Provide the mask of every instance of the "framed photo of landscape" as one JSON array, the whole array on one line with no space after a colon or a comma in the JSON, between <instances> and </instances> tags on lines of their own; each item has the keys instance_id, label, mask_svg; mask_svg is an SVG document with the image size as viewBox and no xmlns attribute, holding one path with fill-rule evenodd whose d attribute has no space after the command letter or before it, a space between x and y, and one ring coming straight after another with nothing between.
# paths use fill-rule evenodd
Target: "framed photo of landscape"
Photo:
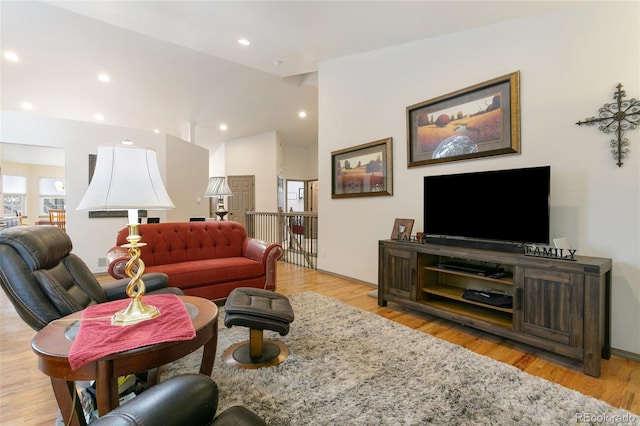
<instances>
[{"instance_id":1,"label":"framed photo of landscape","mask_svg":"<svg viewBox=\"0 0 640 426\"><path fill-rule=\"evenodd\" d=\"M332 198L339 198L392 195L392 137L336 151L331 153L332 167Z\"/></svg>"},{"instance_id":2,"label":"framed photo of landscape","mask_svg":"<svg viewBox=\"0 0 640 426\"><path fill-rule=\"evenodd\" d=\"M519 71L512 73L451 93L407 107L406 111L407 121L407 137L408 167L422 166L437 163L520 152Z\"/></svg>"}]
</instances>

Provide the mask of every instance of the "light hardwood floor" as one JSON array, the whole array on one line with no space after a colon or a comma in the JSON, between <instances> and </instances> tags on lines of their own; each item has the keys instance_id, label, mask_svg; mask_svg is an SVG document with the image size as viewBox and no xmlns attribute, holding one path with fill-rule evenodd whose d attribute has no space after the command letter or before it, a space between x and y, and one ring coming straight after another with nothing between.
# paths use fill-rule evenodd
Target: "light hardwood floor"
<instances>
[{"instance_id":1,"label":"light hardwood floor","mask_svg":"<svg viewBox=\"0 0 640 426\"><path fill-rule=\"evenodd\" d=\"M278 273L278 291L287 295L304 291L313 291L413 328L465 347L473 351L512 365L528 373L544 378L580 392L603 400L616 407L622 407L640 416L640 363L614 356L603 362L601 377L597 379L583 374L578 363L517 343L413 311L405 310L392 303L385 307L379 307L375 298L368 295L372 287L346 279L280 262ZM0 301L0 425L53 425L56 416L57 406L47 377L37 369L37 357L30 350L30 342L35 332L23 323L2 292Z\"/></svg>"}]
</instances>

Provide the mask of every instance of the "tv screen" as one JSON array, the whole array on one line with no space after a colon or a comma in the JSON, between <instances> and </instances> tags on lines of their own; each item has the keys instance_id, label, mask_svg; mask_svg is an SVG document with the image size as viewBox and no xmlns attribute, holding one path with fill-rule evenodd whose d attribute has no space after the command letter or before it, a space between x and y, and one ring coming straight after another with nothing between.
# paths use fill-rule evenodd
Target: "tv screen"
<instances>
[{"instance_id":1,"label":"tv screen","mask_svg":"<svg viewBox=\"0 0 640 426\"><path fill-rule=\"evenodd\" d=\"M549 226L550 166L537 167L424 177L424 235L443 238L452 237L456 239L497 240L502 242L519 243L549 243Z\"/></svg>"}]
</instances>

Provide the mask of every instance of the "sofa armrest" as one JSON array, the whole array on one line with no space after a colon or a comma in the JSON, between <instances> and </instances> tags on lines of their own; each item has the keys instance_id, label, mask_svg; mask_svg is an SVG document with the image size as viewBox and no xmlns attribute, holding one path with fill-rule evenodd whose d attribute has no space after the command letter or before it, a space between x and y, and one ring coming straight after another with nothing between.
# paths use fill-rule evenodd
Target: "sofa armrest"
<instances>
[{"instance_id":1,"label":"sofa armrest","mask_svg":"<svg viewBox=\"0 0 640 426\"><path fill-rule=\"evenodd\" d=\"M278 244L269 243L264 241L252 238L246 238L243 245L243 256L258 261L262 262L265 268L266 277L265 286L264 288L268 290L276 290L277 261L281 258L284 252L282 247Z\"/></svg>"},{"instance_id":2,"label":"sofa armrest","mask_svg":"<svg viewBox=\"0 0 640 426\"><path fill-rule=\"evenodd\" d=\"M102 285L108 300L115 300L127 298L126 288L131 279L125 278L103 284ZM149 274L144 274L142 278L145 285L146 292L147 294L154 291L164 289L168 287L169 279L167 275L162 273L147 273Z\"/></svg>"},{"instance_id":3,"label":"sofa armrest","mask_svg":"<svg viewBox=\"0 0 640 426\"><path fill-rule=\"evenodd\" d=\"M118 279L127 278L125 271L126 265L130 258L129 254L127 249L119 246L115 246L108 250L106 255L106 259L108 267L108 272L113 278Z\"/></svg>"}]
</instances>

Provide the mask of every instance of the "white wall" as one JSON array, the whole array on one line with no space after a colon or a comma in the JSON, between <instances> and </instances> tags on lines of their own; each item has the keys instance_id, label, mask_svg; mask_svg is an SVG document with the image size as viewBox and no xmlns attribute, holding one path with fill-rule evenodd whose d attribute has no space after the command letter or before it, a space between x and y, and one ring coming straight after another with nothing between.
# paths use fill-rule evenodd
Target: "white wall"
<instances>
[{"instance_id":1,"label":"white wall","mask_svg":"<svg viewBox=\"0 0 640 426\"><path fill-rule=\"evenodd\" d=\"M292 146L283 144L276 131L228 141L209 159L210 170L217 175L254 175L256 180L256 211L273 212L277 211L277 177L281 176L286 179L303 180L310 180L317 179L318 174L317 147ZM219 169L219 159L221 155L225 157L224 173L214 171Z\"/></svg>"},{"instance_id":2,"label":"white wall","mask_svg":"<svg viewBox=\"0 0 640 426\"><path fill-rule=\"evenodd\" d=\"M67 211L67 231L74 244L74 253L81 257L93 272L104 272L106 268L98 266L98 259L104 257L108 249L114 245L117 232L126 226L127 218L102 218L88 219L88 212L79 212L75 210L88 186L88 154L96 154L98 145L118 143L127 137L137 145L155 149L161 173L165 182L168 172L172 176L169 193L177 209L171 212L177 217L187 218L193 210L193 205L184 206L175 201L183 198L193 200L203 193L208 177L208 155L202 155L202 149L173 137L169 142L166 135L154 133L150 131L44 117L28 113L2 111L0 117L0 141L19 144L60 147L65 149L65 176ZM187 180L182 178L183 165L193 162L195 170L202 170L202 177L189 174ZM159 217L162 222L167 221L167 211L149 211L149 215ZM184 144L184 153L176 157L173 152L181 148L176 148L180 143ZM170 146L172 157L167 156L166 146ZM188 152L194 153L191 159L186 157Z\"/></svg>"},{"instance_id":3,"label":"white wall","mask_svg":"<svg viewBox=\"0 0 640 426\"><path fill-rule=\"evenodd\" d=\"M225 143L225 168L227 176L255 175L255 210L263 212L277 212L277 185L278 155L279 145L277 135L274 131L245 138L231 140Z\"/></svg>"},{"instance_id":4,"label":"white wall","mask_svg":"<svg viewBox=\"0 0 640 426\"><path fill-rule=\"evenodd\" d=\"M203 196L208 185L209 169L208 150L192 143L187 143L183 140L170 135L166 135L166 157L171 160L166 165L166 174L165 185L177 209L167 211L166 220L172 222L188 221L190 217L209 217L209 198Z\"/></svg>"},{"instance_id":5,"label":"white wall","mask_svg":"<svg viewBox=\"0 0 640 426\"><path fill-rule=\"evenodd\" d=\"M300 146L284 146L284 170L282 175L287 179L302 180L313 180L317 179L318 173L318 165L317 146L310 147Z\"/></svg>"},{"instance_id":6,"label":"white wall","mask_svg":"<svg viewBox=\"0 0 640 426\"><path fill-rule=\"evenodd\" d=\"M640 354L640 255L640 130L629 131L630 153L620 169L611 157L608 136L593 127L577 126L576 121L596 115L599 107L610 102L617 83L623 84L629 98L640 98L640 4L636 2L582 2L561 11L324 62L319 67L319 174L323 224L319 229L319 268L372 283L377 283L377 240L389 238L394 218L415 218L414 232L423 226L422 177L428 175L522 167L550 164L552 169L551 238L565 236L582 255L613 258L613 278L612 337L613 347ZM406 107L518 70L521 72L521 154L454 162L408 169L406 143ZM330 187L331 178L330 151L389 137L393 137L394 196L331 200Z\"/></svg>"}]
</instances>

